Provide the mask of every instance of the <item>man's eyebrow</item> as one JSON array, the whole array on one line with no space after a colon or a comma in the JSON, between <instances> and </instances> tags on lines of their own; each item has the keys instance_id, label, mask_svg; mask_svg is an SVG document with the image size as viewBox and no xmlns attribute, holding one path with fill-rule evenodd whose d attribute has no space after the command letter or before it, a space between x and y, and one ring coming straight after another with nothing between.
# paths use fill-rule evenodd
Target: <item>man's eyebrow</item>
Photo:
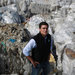
<instances>
[{"instance_id":1,"label":"man's eyebrow","mask_svg":"<svg viewBox=\"0 0 75 75\"><path fill-rule=\"evenodd\" d=\"M45 29L49 29L47 28L42 28Z\"/></svg>"}]
</instances>

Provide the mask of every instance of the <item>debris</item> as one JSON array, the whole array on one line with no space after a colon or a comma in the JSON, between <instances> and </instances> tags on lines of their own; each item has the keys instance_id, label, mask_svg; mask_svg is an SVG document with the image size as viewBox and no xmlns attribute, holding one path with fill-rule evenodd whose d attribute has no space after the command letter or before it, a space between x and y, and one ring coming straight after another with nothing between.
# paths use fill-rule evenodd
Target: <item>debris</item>
<instances>
[{"instance_id":1,"label":"debris","mask_svg":"<svg viewBox=\"0 0 75 75\"><path fill-rule=\"evenodd\" d=\"M13 43L16 42L16 39L9 39L9 41Z\"/></svg>"},{"instance_id":2,"label":"debris","mask_svg":"<svg viewBox=\"0 0 75 75\"><path fill-rule=\"evenodd\" d=\"M6 52L6 46L4 42L2 42L0 43L4 46L3 47L4 52Z\"/></svg>"}]
</instances>

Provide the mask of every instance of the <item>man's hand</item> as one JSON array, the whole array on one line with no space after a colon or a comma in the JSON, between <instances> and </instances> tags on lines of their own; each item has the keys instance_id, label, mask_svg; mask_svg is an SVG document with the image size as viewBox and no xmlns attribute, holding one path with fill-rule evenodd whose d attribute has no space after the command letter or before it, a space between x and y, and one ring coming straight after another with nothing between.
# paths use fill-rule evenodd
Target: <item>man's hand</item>
<instances>
[{"instance_id":1,"label":"man's hand","mask_svg":"<svg viewBox=\"0 0 75 75\"><path fill-rule=\"evenodd\" d=\"M31 63L32 63L35 68L36 68L37 64L41 64L40 63L36 61L32 61Z\"/></svg>"},{"instance_id":2,"label":"man's hand","mask_svg":"<svg viewBox=\"0 0 75 75\"><path fill-rule=\"evenodd\" d=\"M33 65L34 67L38 66L36 65L41 63L38 62L33 60L31 56L26 56Z\"/></svg>"}]
</instances>

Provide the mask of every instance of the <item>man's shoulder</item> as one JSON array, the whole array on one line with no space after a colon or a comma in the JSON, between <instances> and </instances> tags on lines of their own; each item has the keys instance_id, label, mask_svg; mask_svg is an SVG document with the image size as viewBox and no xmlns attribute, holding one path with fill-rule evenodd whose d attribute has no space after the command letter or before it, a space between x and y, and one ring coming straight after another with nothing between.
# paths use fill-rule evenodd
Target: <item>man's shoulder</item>
<instances>
[{"instance_id":1,"label":"man's shoulder","mask_svg":"<svg viewBox=\"0 0 75 75\"><path fill-rule=\"evenodd\" d=\"M49 34L46 35L48 36L46 37L51 38L51 35Z\"/></svg>"},{"instance_id":2,"label":"man's shoulder","mask_svg":"<svg viewBox=\"0 0 75 75\"><path fill-rule=\"evenodd\" d=\"M49 33L46 35L51 36Z\"/></svg>"},{"instance_id":3,"label":"man's shoulder","mask_svg":"<svg viewBox=\"0 0 75 75\"><path fill-rule=\"evenodd\" d=\"M34 39L38 37L39 35L39 33L37 34L36 35L32 37Z\"/></svg>"}]
</instances>

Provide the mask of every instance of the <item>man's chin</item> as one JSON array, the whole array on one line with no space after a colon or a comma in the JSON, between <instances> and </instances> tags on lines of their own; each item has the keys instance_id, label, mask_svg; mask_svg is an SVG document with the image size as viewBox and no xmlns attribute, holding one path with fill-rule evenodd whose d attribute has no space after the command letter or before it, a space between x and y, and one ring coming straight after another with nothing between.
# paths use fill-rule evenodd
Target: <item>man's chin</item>
<instances>
[{"instance_id":1,"label":"man's chin","mask_svg":"<svg viewBox=\"0 0 75 75\"><path fill-rule=\"evenodd\" d=\"M44 34L45 37L47 34Z\"/></svg>"}]
</instances>

